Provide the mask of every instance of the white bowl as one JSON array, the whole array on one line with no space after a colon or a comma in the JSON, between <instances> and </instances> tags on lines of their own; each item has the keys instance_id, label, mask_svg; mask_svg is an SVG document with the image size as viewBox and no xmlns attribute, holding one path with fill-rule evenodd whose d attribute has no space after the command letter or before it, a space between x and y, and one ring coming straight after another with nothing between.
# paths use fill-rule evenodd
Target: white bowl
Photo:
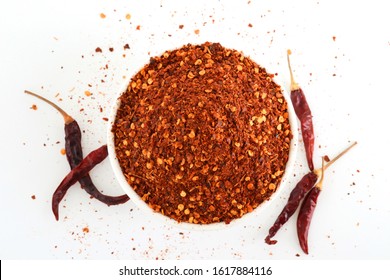
<instances>
[{"instance_id":1,"label":"white bowl","mask_svg":"<svg viewBox=\"0 0 390 280\"><path fill-rule=\"evenodd\" d=\"M108 125L107 145L108 147L109 159L117 179L119 183L125 192L136 205L145 212L146 215L155 222L163 223L167 225L177 226L185 230L220 230L245 221L250 216L254 215L259 212L272 202L278 195L283 188L291 174L296 157L298 136L297 122L292 104L290 98L289 94L282 86L282 91L288 105L289 120L290 124L290 129L293 136L290 145L289 158L279 186L275 192L271 196L268 200L262 203L255 209L251 212L244 215L240 218L232 220L229 224L223 222L207 224L194 224L186 222L179 222L160 213L155 211L146 204L128 183L123 173L116 156L114 140L114 135L112 132L112 126L115 120L117 110L120 106L120 102L119 97L125 92L130 81L124 85L122 90L118 94L114 103L111 109ZM273 80L280 85L275 79Z\"/></svg>"}]
</instances>

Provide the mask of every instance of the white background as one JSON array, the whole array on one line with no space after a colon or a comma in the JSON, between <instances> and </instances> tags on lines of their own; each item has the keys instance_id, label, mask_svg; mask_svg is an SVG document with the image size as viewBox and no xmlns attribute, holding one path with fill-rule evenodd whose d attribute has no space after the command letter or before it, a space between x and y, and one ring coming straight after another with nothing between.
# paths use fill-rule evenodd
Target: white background
<instances>
[{"instance_id":1,"label":"white background","mask_svg":"<svg viewBox=\"0 0 390 280\"><path fill-rule=\"evenodd\" d=\"M388 173L389 118L390 22L385 1L166 1L2 1L0 21L1 140L0 151L0 259L385 259L390 257L390 187ZM276 81L288 88L289 78L286 60L286 48L293 50L292 63L296 79L304 90L313 112L316 135L315 164L319 166L321 155L333 156L355 140L360 143L328 171L310 230L310 253L307 257L300 250L295 230L296 215L289 221L276 236L279 242L273 246L266 245L263 240L296 183L307 171L302 147L294 165L295 169L286 186L272 203L246 220L222 231L189 231L156 222L130 202L124 205L108 207L90 198L78 185L70 189L60 207L60 221L56 222L51 211L51 194L69 170L67 160L60 152L64 144L63 120L58 113L44 103L22 93L27 88L56 102L78 121L84 133L82 142L85 154L106 142L107 122L102 119L109 116L110 106L125 82L153 56L188 43L201 43L205 41L219 42L224 46L241 50L272 73L278 73ZM97 186L107 194L118 195L123 193L107 160L90 172ZM124 44L129 44L131 50L124 50ZM84 93L87 89L93 94L88 97ZM98 46L104 53L95 53ZM35 103L37 110L29 109Z\"/></svg>"}]
</instances>

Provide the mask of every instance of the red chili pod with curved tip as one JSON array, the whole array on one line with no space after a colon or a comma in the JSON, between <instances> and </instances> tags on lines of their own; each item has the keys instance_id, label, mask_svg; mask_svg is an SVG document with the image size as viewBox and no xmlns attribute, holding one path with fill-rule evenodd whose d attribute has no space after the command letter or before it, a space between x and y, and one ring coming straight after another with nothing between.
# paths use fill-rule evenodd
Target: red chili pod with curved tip
<instances>
[{"instance_id":1,"label":"red chili pod with curved tip","mask_svg":"<svg viewBox=\"0 0 390 280\"><path fill-rule=\"evenodd\" d=\"M81 143L81 136L82 136L80 128L76 120L75 120L56 104L41 96L30 91L25 90L25 93L29 94L38 98L42 100L50 105L54 108L63 116L65 124L64 126L65 136L65 149L67 160L69 164L71 169L75 168L83 159L83 153ZM78 180L82 188L90 195L94 198L104 203L109 206L114 205L121 204L126 202L130 199L127 195L115 196L110 196L102 194L97 188L94 184L89 174L87 174ZM62 198L64 197L58 196Z\"/></svg>"},{"instance_id":2,"label":"red chili pod with curved tip","mask_svg":"<svg viewBox=\"0 0 390 280\"><path fill-rule=\"evenodd\" d=\"M69 188L86 175L98 164L104 160L108 155L107 145L104 145L99 148L93 151L86 156L78 165L73 168L63 180L57 188L54 193L52 199L52 209L57 221L59 218L58 211L58 207L60 202L63 198Z\"/></svg>"},{"instance_id":3,"label":"red chili pod with curved tip","mask_svg":"<svg viewBox=\"0 0 390 280\"><path fill-rule=\"evenodd\" d=\"M275 240L270 240L278 231L289 219L295 212L298 208L300 203L308 192L317 192L312 189L321 188L322 184L323 177L324 171L357 144L357 142L354 142L325 165L323 159L323 166L319 169L314 170L302 177L290 194L288 201L286 205L281 212L271 228L270 228L268 236L265 238L265 242L270 245L276 244L278 242ZM307 208L310 206L308 205L303 208ZM319 182L317 184L318 178L320 178ZM302 204L309 203L310 202L305 202ZM304 211L301 208L300 212ZM316 194L311 194L314 196Z\"/></svg>"},{"instance_id":4,"label":"red chili pod with curved tip","mask_svg":"<svg viewBox=\"0 0 390 280\"><path fill-rule=\"evenodd\" d=\"M315 210L317 204L317 200L321 190L320 188L316 186L309 191L303 202L298 215L297 224L297 230L299 242L302 249L308 255L308 234L313 214Z\"/></svg>"},{"instance_id":5,"label":"red chili pod with curved tip","mask_svg":"<svg viewBox=\"0 0 390 280\"><path fill-rule=\"evenodd\" d=\"M300 122L301 126L301 131L305 149L307 162L310 170L314 169L313 159L314 147L314 129L311 112L310 108L303 91L298 84L294 80L291 68L289 56L292 51L288 50L288 64L290 73L291 81L290 91L291 90L290 96L294 110Z\"/></svg>"},{"instance_id":6,"label":"red chili pod with curved tip","mask_svg":"<svg viewBox=\"0 0 390 280\"><path fill-rule=\"evenodd\" d=\"M276 244L278 242L275 240L270 240L289 219L295 212L298 208L300 203L306 194L315 184L317 182L318 176L315 172L310 172L303 177L297 184L290 194L288 201L271 228L269 230L269 235L265 238L265 242L270 245Z\"/></svg>"},{"instance_id":7,"label":"red chili pod with curved tip","mask_svg":"<svg viewBox=\"0 0 390 280\"><path fill-rule=\"evenodd\" d=\"M65 123L65 149L68 162L71 168L72 169L80 163L83 159L83 154L81 144L81 131L79 126L76 121L74 121L69 123ZM82 188L92 197L109 206L121 204L126 202L130 199L127 195L113 196L106 195L101 193L97 188L93 182L89 174L87 174L78 180Z\"/></svg>"}]
</instances>

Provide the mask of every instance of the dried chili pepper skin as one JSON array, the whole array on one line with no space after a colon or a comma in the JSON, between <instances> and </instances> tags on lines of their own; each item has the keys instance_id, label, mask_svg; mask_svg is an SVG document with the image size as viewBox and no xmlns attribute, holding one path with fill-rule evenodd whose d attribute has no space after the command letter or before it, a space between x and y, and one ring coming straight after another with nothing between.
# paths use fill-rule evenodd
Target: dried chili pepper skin
<instances>
[{"instance_id":1,"label":"dried chili pepper skin","mask_svg":"<svg viewBox=\"0 0 390 280\"><path fill-rule=\"evenodd\" d=\"M321 190L319 187L313 187L309 192L305 198L300 209L297 221L297 230L299 242L302 249L304 253L308 254L308 234L313 214L315 210L317 204L317 200Z\"/></svg>"},{"instance_id":2,"label":"dried chili pepper skin","mask_svg":"<svg viewBox=\"0 0 390 280\"><path fill-rule=\"evenodd\" d=\"M54 193L52 199L52 210L57 221L59 219L58 210L60 201L61 201L70 187L82 178L87 175L89 171L93 169L96 165L103 161L108 155L107 145L104 145L99 148L93 151L86 156L78 165L73 168L63 180L57 188Z\"/></svg>"},{"instance_id":3,"label":"dried chili pepper skin","mask_svg":"<svg viewBox=\"0 0 390 280\"><path fill-rule=\"evenodd\" d=\"M296 114L299 120L300 120L302 137L305 147L306 157L310 171L314 169L313 159L314 145L314 130L311 111L305 96L301 88L296 88L298 89L291 90L291 94L290 97Z\"/></svg>"},{"instance_id":4,"label":"dried chili pepper skin","mask_svg":"<svg viewBox=\"0 0 390 280\"><path fill-rule=\"evenodd\" d=\"M290 194L289 198L287 203L277 218L273 225L269 230L269 235L265 238L265 242L270 245L276 244L278 242L275 240L270 240L289 219L295 212L298 208L300 203L308 191L313 188L316 183L318 178L317 174L313 172L309 172L309 173L302 177L302 178L297 184Z\"/></svg>"},{"instance_id":5,"label":"dried chili pepper skin","mask_svg":"<svg viewBox=\"0 0 390 280\"><path fill-rule=\"evenodd\" d=\"M75 120L65 125L64 129L65 133L65 146L66 156L69 164L71 168L72 169L80 163L83 159L83 155L81 143L81 131L79 126L77 122Z\"/></svg>"},{"instance_id":6,"label":"dried chili pepper skin","mask_svg":"<svg viewBox=\"0 0 390 280\"><path fill-rule=\"evenodd\" d=\"M65 124L65 148L67 159L71 169L75 168L83 159L83 155L81 143L81 136L82 136L80 128L77 122L74 119L72 122ZM93 182L89 174L88 174L79 180L81 187L90 195L94 198L105 204L109 206L114 205L122 204L126 202L130 199L127 195L115 196L110 196L102 194L96 187Z\"/></svg>"}]
</instances>

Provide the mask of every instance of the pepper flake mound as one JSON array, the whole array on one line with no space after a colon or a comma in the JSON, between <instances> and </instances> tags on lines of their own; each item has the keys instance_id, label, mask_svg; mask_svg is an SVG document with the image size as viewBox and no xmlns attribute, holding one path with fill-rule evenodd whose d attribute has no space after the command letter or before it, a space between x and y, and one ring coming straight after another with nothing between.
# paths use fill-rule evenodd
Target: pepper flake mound
<instances>
[{"instance_id":1,"label":"pepper flake mound","mask_svg":"<svg viewBox=\"0 0 390 280\"><path fill-rule=\"evenodd\" d=\"M252 211L271 196L279 185L287 163L292 135L291 135L286 101L279 86L272 80L273 76L239 51L222 47L219 43L206 43L199 45L186 45L179 49L164 52L160 57L153 57L131 80L126 91L120 98L120 104L112 130L115 136L115 144L116 154L123 172L128 182L135 191L152 209L178 221L199 224L222 222L228 223Z\"/></svg>"}]
</instances>

